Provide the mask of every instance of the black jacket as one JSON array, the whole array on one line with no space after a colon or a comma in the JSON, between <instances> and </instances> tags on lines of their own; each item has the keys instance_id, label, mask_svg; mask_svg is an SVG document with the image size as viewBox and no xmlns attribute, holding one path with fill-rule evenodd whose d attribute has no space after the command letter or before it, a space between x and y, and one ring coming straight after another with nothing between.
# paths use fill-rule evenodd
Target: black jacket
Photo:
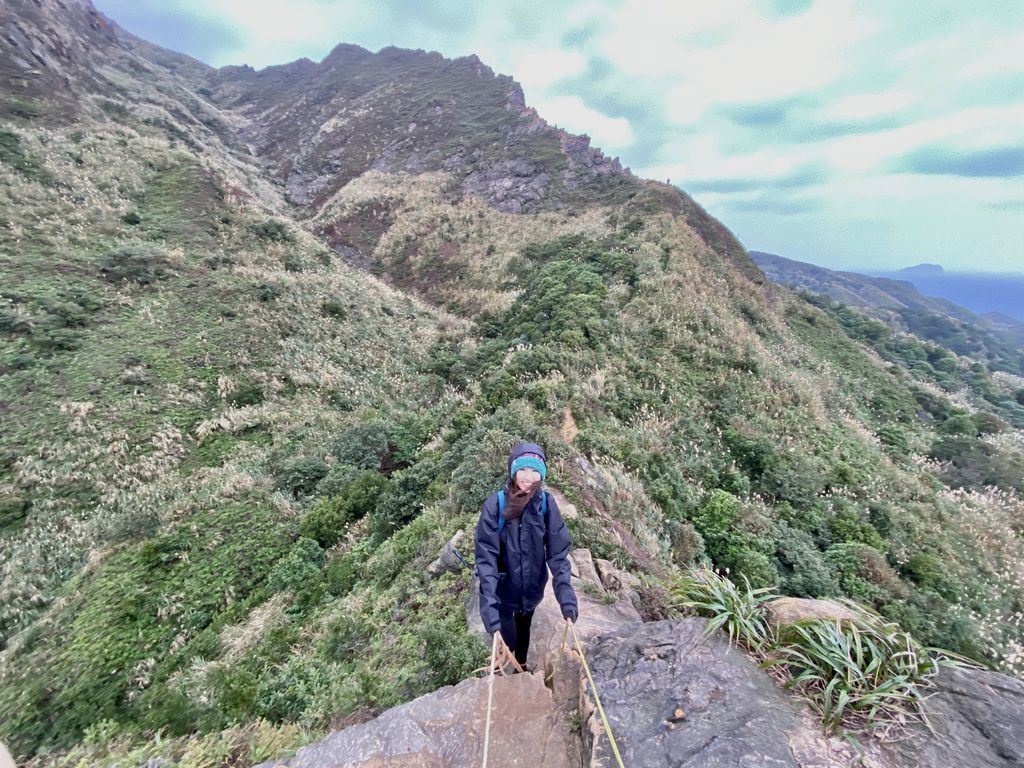
<instances>
[{"instance_id":1,"label":"black jacket","mask_svg":"<svg viewBox=\"0 0 1024 768\"><path fill-rule=\"evenodd\" d=\"M564 615L578 613L577 600L570 581L571 571L568 556L570 545L569 532L553 497L549 493L546 526L541 514L541 493L547 493L542 487L530 500L519 519L507 521L498 537L498 494L492 494L484 503L476 528L475 561L480 583L480 614L487 632L493 633L500 628L498 609L505 611L532 611L540 602L551 570L555 595ZM514 448L508 464L522 452L544 453L536 444L524 443Z\"/></svg>"}]
</instances>

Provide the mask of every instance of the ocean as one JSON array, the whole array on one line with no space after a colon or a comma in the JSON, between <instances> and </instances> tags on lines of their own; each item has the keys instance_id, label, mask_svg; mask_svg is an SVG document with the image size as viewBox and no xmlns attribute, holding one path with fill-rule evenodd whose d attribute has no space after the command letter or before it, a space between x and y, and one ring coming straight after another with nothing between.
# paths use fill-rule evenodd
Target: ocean
<instances>
[{"instance_id":1,"label":"ocean","mask_svg":"<svg viewBox=\"0 0 1024 768\"><path fill-rule=\"evenodd\" d=\"M1024 322L1024 274L970 273L945 272L937 274L910 274L902 272L888 272L862 271L867 275L909 281L924 295L945 298L978 314L997 311Z\"/></svg>"}]
</instances>

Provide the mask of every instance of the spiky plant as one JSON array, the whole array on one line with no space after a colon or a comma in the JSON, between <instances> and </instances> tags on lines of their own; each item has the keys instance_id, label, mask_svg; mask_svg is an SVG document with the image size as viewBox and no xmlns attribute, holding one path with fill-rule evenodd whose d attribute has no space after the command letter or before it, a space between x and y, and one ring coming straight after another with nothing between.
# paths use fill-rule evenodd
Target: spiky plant
<instances>
[{"instance_id":1,"label":"spiky plant","mask_svg":"<svg viewBox=\"0 0 1024 768\"><path fill-rule=\"evenodd\" d=\"M897 625L853 602L843 600L856 617L844 621L811 619L781 627L762 666L783 668L787 678L785 686L799 692L820 715L827 733L837 733L841 728L851 731L890 726L902 726L913 721L927 722L923 704L933 680L943 665L963 665L968 661L941 649L923 647Z\"/></svg>"},{"instance_id":2,"label":"spiky plant","mask_svg":"<svg viewBox=\"0 0 1024 768\"><path fill-rule=\"evenodd\" d=\"M770 587L754 589L744 576L745 588L740 587L728 578L704 567L691 570L673 592L680 601L678 606L692 609L701 615L709 618L707 630L708 634L723 628L729 633L730 644L736 643L758 653L764 649L769 639L769 631L765 618L764 603L777 597L777 593Z\"/></svg>"}]
</instances>

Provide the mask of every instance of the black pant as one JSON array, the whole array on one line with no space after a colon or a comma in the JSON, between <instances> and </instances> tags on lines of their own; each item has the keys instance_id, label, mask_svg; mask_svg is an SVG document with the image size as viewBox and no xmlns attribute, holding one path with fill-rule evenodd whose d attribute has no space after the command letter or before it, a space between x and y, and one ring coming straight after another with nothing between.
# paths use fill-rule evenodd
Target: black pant
<instances>
[{"instance_id":1,"label":"black pant","mask_svg":"<svg viewBox=\"0 0 1024 768\"><path fill-rule=\"evenodd\" d=\"M521 666L526 664L530 640L530 629L534 611L522 612L506 612L499 608L500 631L505 644L513 651L517 661Z\"/></svg>"}]
</instances>

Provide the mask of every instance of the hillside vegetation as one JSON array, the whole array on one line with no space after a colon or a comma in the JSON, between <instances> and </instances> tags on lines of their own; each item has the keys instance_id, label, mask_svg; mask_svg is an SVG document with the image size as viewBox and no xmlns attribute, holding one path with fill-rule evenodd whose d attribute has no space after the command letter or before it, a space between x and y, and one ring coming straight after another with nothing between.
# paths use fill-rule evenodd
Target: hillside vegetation
<instances>
[{"instance_id":1,"label":"hillside vegetation","mask_svg":"<svg viewBox=\"0 0 1024 768\"><path fill-rule=\"evenodd\" d=\"M518 438L541 442L550 458L549 483L578 505L572 540L641 577L650 617L675 609L660 577L703 561L791 595L847 596L868 604L918 637L1020 675L1024 584L1024 380L767 282L724 227L670 187L582 164L571 138L543 125L544 147L525 140L482 108L483 127L439 112L440 133L477 137L480 151L472 169L420 145L421 167L407 169L378 145L358 144L365 157L308 201L288 191L293 170L244 138L274 145L274 99L288 100L276 77L319 85L313 64L249 74L215 70L131 38L81 3L18 3L20 23L50 66L3 81L10 103L0 125L0 412L5 417L0 447L0 737L35 764L101 763L165 753L187 766L253 762L470 674L487 652L466 630L463 605L471 584L468 572L431 579L422 571L449 537L473 524L482 502L501 482L508 449ZM422 53L386 51L366 58L361 108L390 120L410 109L398 70L375 82L376 68L396 59L437 74L462 67ZM563 180L531 205L503 205L474 180L506 172L510 157ZM485 101L512 82L478 70L454 87L471 113L477 80ZM306 146L328 110L286 140ZM52 53L52 36L73 33L77 46ZM27 53L0 47L6 74ZM250 91L225 92L241 76Z\"/></svg>"}]
</instances>

